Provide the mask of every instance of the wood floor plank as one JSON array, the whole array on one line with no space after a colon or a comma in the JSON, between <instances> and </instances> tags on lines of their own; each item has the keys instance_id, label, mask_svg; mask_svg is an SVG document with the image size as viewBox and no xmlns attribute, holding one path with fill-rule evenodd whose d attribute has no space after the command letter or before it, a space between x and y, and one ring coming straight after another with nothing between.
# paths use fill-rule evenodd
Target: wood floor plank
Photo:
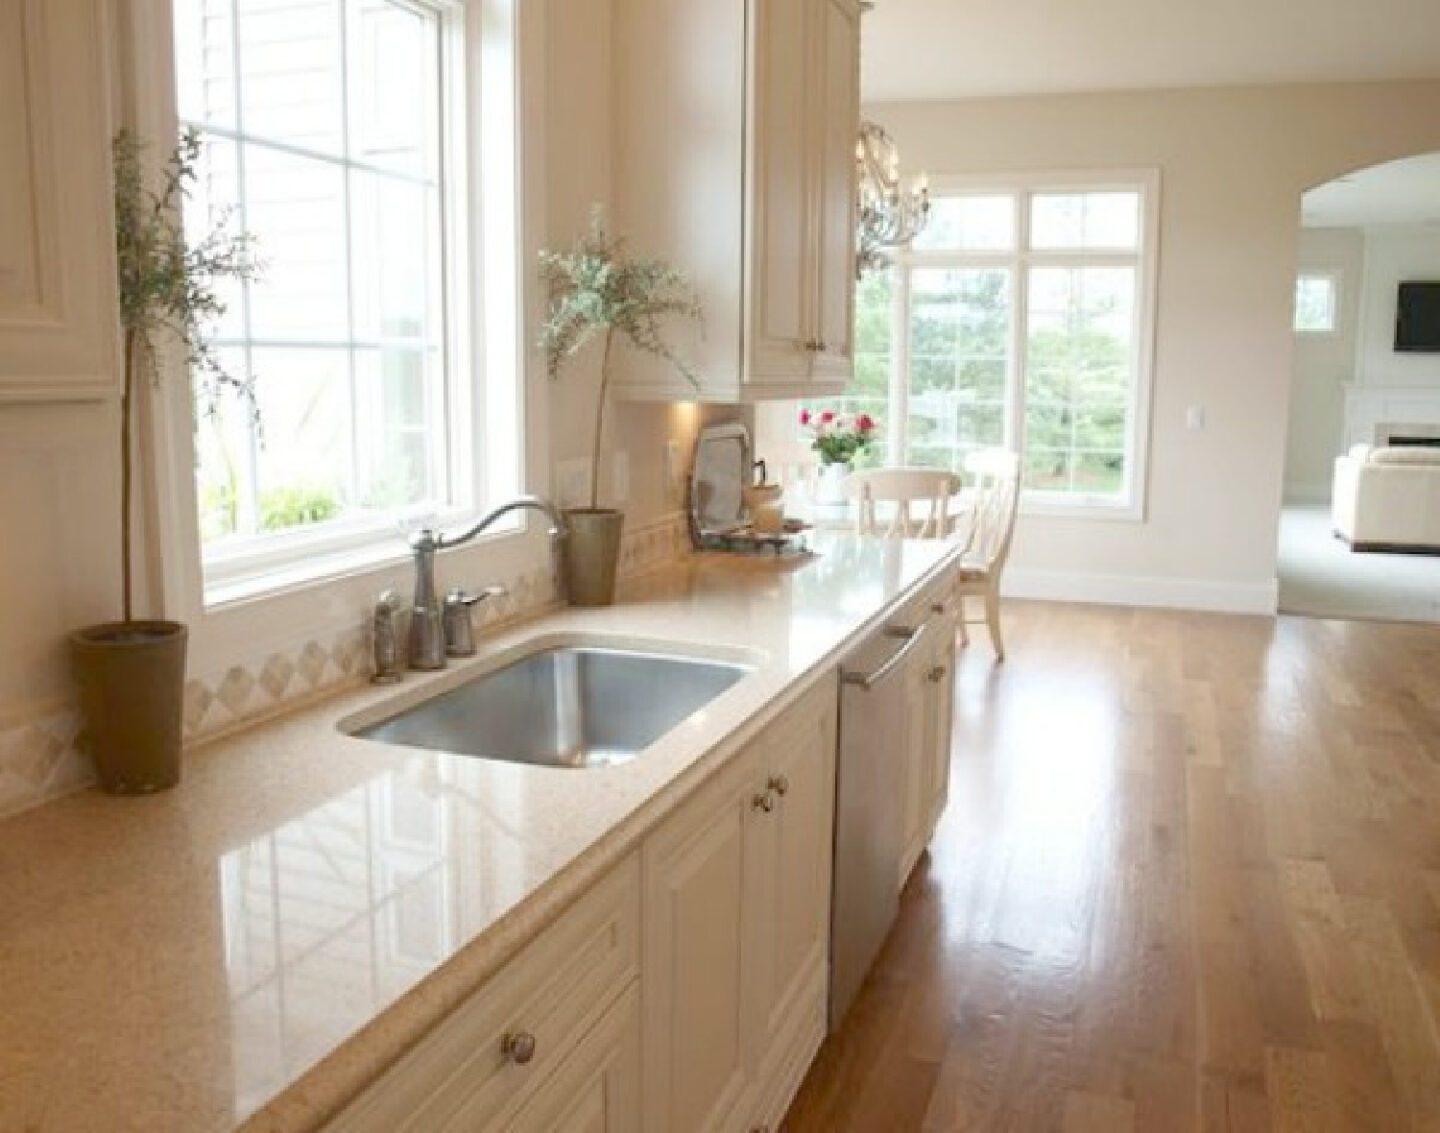
<instances>
[{"instance_id":1,"label":"wood floor plank","mask_svg":"<svg viewBox=\"0 0 1440 1133\"><path fill-rule=\"evenodd\" d=\"M1440 628L1008 602L1004 666L982 648L962 651L957 667L950 806L902 901L901 919L843 1029L827 1040L786 1120L786 1129L814 1131L1129 1130L1163 1133L1313 1131L1440 1131L1440 632Z\"/></svg>"},{"instance_id":2,"label":"wood floor plank","mask_svg":"<svg viewBox=\"0 0 1440 1133\"><path fill-rule=\"evenodd\" d=\"M1132 1100L1071 1091L1066 1094L1062 1133L1131 1133L1135 1128L1135 1107Z\"/></svg>"},{"instance_id":3,"label":"wood floor plank","mask_svg":"<svg viewBox=\"0 0 1440 1133\"><path fill-rule=\"evenodd\" d=\"M1266 1051L1266 1086L1272 1129L1277 1133L1339 1133L1336 1108L1329 1090L1330 1072L1326 1055L1322 1052L1296 1048L1271 1046Z\"/></svg>"}]
</instances>

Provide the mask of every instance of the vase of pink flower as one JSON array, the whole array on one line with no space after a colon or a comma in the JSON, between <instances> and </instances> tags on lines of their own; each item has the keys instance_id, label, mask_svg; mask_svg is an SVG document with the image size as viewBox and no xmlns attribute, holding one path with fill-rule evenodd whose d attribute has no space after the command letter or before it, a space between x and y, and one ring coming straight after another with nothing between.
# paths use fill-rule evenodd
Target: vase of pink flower
<instances>
[{"instance_id":1,"label":"vase of pink flower","mask_svg":"<svg viewBox=\"0 0 1440 1133\"><path fill-rule=\"evenodd\" d=\"M811 437L811 449L818 453L823 465L850 465L856 455L868 451L875 439L876 421L866 413L850 415L827 409L816 412L802 407L798 421Z\"/></svg>"},{"instance_id":2,"label":"vase of pink flower","mask_svg":"<svg viewBox=\"0 0 1440 1133\"><path fill-rule=\"evenodd\" d=\"M810 437L812 450L819 454L821 463L817 480L815 499L817 503L841 503L846 499L845 480L850 471L851 463L856 456L869 450L876 438L876 421L866 413L850 415L827 409L816 412L802 406L798 422Z\"/></svg>"}]
</instances>

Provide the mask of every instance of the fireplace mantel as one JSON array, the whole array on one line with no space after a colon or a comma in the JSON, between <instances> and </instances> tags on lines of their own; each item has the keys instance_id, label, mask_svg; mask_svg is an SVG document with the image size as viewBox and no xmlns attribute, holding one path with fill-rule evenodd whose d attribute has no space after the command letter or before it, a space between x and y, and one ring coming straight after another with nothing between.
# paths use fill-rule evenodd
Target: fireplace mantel
<instances>
[{"instance_id":1,"label":"fireplace mantel","mask_svg":"<svg viewBox=\"0 0 1440 1133\"><path fill-rule=\"evenodd\" d=\"M1342 453L1355 443L1384 444L1384 438L1377 431L1415 427L1415 435L1426 436L1440 428L1440 386L1383 386L1360 383L1347 383L1343 386L1345 398L1344 431L1341 448Z\"/></svg>"}]
</instances>

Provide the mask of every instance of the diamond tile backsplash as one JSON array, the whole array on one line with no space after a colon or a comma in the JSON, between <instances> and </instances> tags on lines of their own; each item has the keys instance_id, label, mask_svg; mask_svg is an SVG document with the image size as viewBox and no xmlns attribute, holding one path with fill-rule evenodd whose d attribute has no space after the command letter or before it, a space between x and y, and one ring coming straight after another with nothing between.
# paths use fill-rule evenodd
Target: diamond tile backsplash
<instances>
[{"instance_id":1,"label":"diamond tile backsplash","mask_svg":"<svg viewBox=\"0 0 1440 1133\"><path fill-rule=\"evenodd\" d=\"M186 741L206 739L369 678L370 668L368 618L323 639L296 642L292 648L251 658L239 658L219 672L190 672L184 693L183 720ZM77 749L80 720L77 708L68 704L33 717L0 724L0 817L28 808L87 785L94 779L90 760ZM690 552L684 515L675 515L624 533L618 570L621 578L660 566ZM474 613L479 631L538 612L554 601L553 579L546 569L509 581L504 596L478 604Z\"/></svg>"}]
</instances>

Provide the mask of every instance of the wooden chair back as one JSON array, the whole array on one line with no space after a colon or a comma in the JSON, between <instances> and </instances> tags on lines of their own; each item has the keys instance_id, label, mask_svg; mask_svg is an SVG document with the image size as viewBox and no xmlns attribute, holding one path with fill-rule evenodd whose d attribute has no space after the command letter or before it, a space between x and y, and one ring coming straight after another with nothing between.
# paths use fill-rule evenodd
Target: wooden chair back
<instances>
[{"instance_id":1,"label":"wooden chair back","mask_svg":"<svg viewBox=\"0 0 1440 1133\"><path fill-rule=\"evenodd\" d=\"M857 471L850 476L847 490L856 501L856 530L859 535L882 535L886 537L944 538L950 536L953 524L949 509L950 501L960 490L960 479L945 469L899 467ZM882 524L876 504L891 504L888 523ZM918 506L923 514L917 517L915 510Z\"/></svg>"},{"instance_id":2,"label":"wooden chair back","mask_svg":"<svg viewBox=\"0 0 1440 1133\"><path fill-rule=\"evenodd\" d=\"M1012 543L1018 507L1020 480L1019 458L1016 453L1004 450L982 450L967 457L965 465L975 482L975 500L972 516L970 555L975 564L991 575L998 575L1003 568Z\"/></svg>"}]
</instances>

